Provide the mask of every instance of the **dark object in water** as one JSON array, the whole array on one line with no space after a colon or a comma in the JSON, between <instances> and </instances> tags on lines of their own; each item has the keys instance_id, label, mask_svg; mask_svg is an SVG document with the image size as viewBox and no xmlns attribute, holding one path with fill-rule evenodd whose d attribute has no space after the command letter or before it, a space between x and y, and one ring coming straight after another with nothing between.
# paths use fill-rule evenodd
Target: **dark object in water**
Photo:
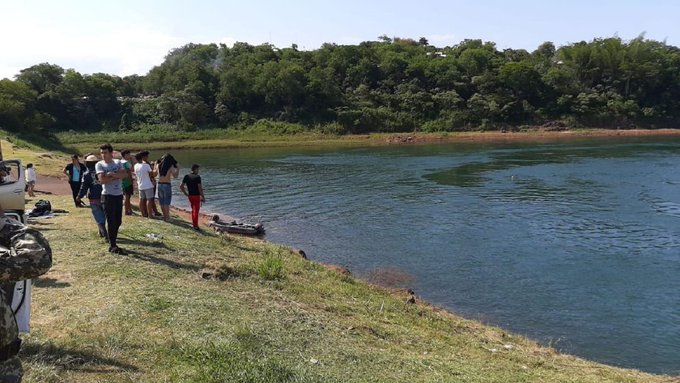
<instances>
[{"instance_id":1,"label":"dark object in water","mask_svg":"<svg viewBox=\"0 0 680 383\"><path fill-rule=\"evenodd\" d=\"M214 215L211 220L209 224L215 231L220 232L224 232L237 234L254 235L261 235L265 233L264 226L260 223L254 224L238 223L234 221L229 222L221 221L219 215Z\"/></svg>"}]
</instances>

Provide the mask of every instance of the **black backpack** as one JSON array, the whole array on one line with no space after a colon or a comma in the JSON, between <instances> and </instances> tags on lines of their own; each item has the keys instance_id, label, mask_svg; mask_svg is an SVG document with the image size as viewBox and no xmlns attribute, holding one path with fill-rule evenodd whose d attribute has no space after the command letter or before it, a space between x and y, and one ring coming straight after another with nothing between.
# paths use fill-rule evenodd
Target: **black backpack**
<instances>
[{"instance_id":1,"label":"black backpack","mask_svg":"<svg viewBox=\"0 0 680 383\"><path fill-rule=\"evenodd\" d=\"M49 201L45 200L40 200L35 203L35 206L33 210L27 215L30 217L35 217L44 215L50 213L52 209L51 208L51 204Z\"/></svg>"}]
</instances>

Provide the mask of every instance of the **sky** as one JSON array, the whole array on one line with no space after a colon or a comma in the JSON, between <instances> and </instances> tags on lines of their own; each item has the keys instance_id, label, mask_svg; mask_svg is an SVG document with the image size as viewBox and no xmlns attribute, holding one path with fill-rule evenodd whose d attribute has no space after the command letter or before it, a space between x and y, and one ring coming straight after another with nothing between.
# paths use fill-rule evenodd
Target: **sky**
<instances>
[{"instance_id":1,"label":"sky","mask_svg":"<svg viewBox=\"0 0 680 383\"><path fill-rule=\"evenodd\" d=\"M134 74L144 75L153 67L161 64L168 51L189 43L222 43L230 45L237 41L253 44L270 43L278 47L288 47L296 43L300 49L318 49L323 43L352 44L376 40L381 35L418 39L423 36L434 46L454 45L467 38L496 42L498 49L511 48L533 50L544 41L551 41L557 46L604 37L618 36L627 41L641 35L680 47L680 2L668 0L543 0L471 0L467 1L421 0L346 0L340 1L312 0L247 0L233 1L199 0L186 1L174 0L0 0L0 78L13 78L23 69L46 61L87 74L101 72L122 76Z\"/></svg>"}]
</instances>

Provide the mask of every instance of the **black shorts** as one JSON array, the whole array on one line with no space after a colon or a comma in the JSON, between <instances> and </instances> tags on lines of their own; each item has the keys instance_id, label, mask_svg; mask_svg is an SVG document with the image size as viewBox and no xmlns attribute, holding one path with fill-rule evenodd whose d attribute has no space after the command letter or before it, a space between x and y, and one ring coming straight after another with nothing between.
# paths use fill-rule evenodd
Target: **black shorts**
<instances>
[{"instance_id":1,"label":"black shorts","mask_svg":"<svg viewBox=\"0 0 680 383\"><path fill-rule=\"evenodd\" d=\"M133 186L131 185L123 188L123 192L125 195L129 197L133 195Z\"/></svg>"}]
</instances>

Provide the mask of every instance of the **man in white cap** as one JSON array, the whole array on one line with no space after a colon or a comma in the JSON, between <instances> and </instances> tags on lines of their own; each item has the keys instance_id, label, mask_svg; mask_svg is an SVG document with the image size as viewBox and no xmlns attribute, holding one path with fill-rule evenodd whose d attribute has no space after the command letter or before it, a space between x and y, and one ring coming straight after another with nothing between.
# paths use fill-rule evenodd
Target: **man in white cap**
<instances>
[{"instance_id":1,"label":"man in white cap","mask_svg":"<svg viewBox=\"0 0 680 383\"><path fill-rule=\"evenodd\" d=\"M82 198L87 195L94 220L97 224L100 237L104 237L108 243L108 235L105 223L106 223L106 217L103 205L101 200L102 186L97 179L95 166L99 159L94 155L90 154L85 157L85 164L88 170L84 173L81 187L77 197L77 202L82 204Z\"/></svg>"}]
</instances>

